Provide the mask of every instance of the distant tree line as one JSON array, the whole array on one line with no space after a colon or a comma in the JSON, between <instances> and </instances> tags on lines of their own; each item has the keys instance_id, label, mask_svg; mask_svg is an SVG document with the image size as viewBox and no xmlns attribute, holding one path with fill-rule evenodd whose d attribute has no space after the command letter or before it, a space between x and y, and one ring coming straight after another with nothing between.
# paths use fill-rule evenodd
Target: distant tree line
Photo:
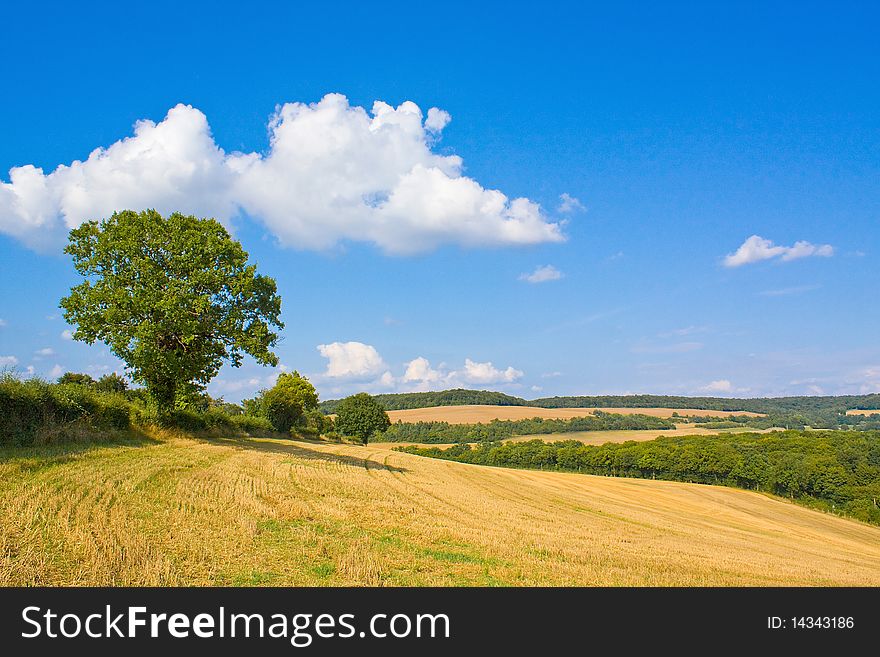
<instances>
[{"instance_id":1,"label":"distant tree line","mask_svg":"<svg viewBox=\"0 0 880 657\"><path fill-rule=\"evenodd\" d=\"M458 389L436 392L427 392L384 394L375 395L374 398L382 405L385 410L401 410L439 406L472 405L517 406L530 405L526 400L499 392ZM324 413L333 414L341 400L326 400L318 406Z\"/></svg>"},{"instance_id":2,"label":"distant tree line","mask_svg":"<svg viewBox=\"0 0 880 657\"><path fill-rule=\"evenodd\" d=\"M847 428L871 430L880 428L880 418L867 416L846 416L848 409L877 410L880 415L880 394L837 396L807 396L741 399L737 398L695 397L656 395L596 396L571 396L540 398L531 401L497 392L455 389L436 392L385 394L375 397L388 410L399 410L437 406L462 405L532 406L544 408L652 408L697 409L735 413L744 411L765 414L766 418L737 418L737 422L753 428L781 427L795 429L807 427L828 429ZM340 400L327 400L318 406L325 413L333 413ZM713 416L705 421L726 421Z\"/></svg>"},{"instance_id":3,"label":"distant tree line","mask_svg":"<svg viewBox=\"0 0 880 657\"><path fill-rule=\"evenodd\" d=\"M461 443L446 449L411 447L396 448L411 454L484 465L578 472L597 475L650 478L729 486L764 491L791 498L828 511L843 513L864 521L880 525L880 431L786 431L766 434L745 433L716 436L661 437L651 441L588 446L576 441L546 443L540 440L514 443L484 443L476 447Z\"/></svg>"},{"instance_id":4,"label":"distant tree line","mask_svg":"<svg viewBox=\"0 0 880 657\"><path fill-rule=\"evenodd\" d=\"M538 434L553 434L583 431L622 430L669 430L675 428L675 424L669 420L652 416L637 414L626 415L597 412L589 416L567 419L548 419L536 418L517 420L494 420L488 423L460 424L451 424L447 422L428 422L406 423L399 421L388 428L377 440L391 442L410 442L430 444L443 444L467 442L497 441L516 436Z\"/></svg>"}]
</instances>

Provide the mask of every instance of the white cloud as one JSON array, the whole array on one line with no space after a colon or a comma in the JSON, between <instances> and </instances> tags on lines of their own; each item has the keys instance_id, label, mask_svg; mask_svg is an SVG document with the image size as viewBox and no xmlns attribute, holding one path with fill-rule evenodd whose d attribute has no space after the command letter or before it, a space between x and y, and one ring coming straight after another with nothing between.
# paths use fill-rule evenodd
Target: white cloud
<instances>
[{"instance_id":1,"label":"white cloud","mask_svg":"<svg viewBox=\"0 0 880 657\"><path fill-rule=\"evenodd\" d=\"M462 160L459 156L434 154L431 147L450 118L447 112L431 107L425 120L418 105L407 101L395 108L378 100L370 110L350 105L345 96L330 93L316 104L290 103L279 106L269 123L270 146L265 153L227 153L215 143L205 114L189 105L176 105L161 122L139 121L130 137L93 151L86 160L60 166L48 174L30 164L11 169L8 183L0 181L0 230L37 249L58 248L68 230L86 220L108 217L114 210L154 208L163 213L174 211L214 217L227 224L241 211L263 222L282 244L299 248L326 249L344 240L372 242L387 253L404 254L428 250L446 243L472 247L520 245L564 241L561 225L550 221L538 205L526 198L510 199L500 191L486 189L473 179L462 175Z\"/></svg>"},{"instance_id":2,"label":"white cloud","mask_svg":"<svg viewBox=\"0 0 880 657\"><path fill-rule=\"evenodd\" d=\"M48 379L53 380L58 378L65 373L65 368L58 364L55 364L52 368L48 373Z\"/></svg>"},{"instance_id":3,"label":"white cloud","mask_svg":"<svg viewBox=\"0 0 880 657\"><path fill-rule=\"evenodd\" d=\"M563 375L563 373L559 371L551 371L553 372L542 373L541 376L543 378L554 378L559 377Z\"/></svg>"},{"instance_id":4,"label":"white cloud","mask_svg":"<svg viewBox=\"0 0 880 657\"><path fill-rule=\"evenodd\" d=\"M55 354L54 349L48 347L37 350L35 353L35 357L38 358L47 357Z\"/></svg>"},{"instance_id":5,"label":"white cloud","mask_svg":"<svg viewBox=\"0 0 880 657\"><path fill-rule=\"evenodd\" d=\"M7 321L4 319L0 318L0 328L7 326Z\"/></svg>"},{"instance_id":6,"label":"white cloud","mask_svg":"<svg viewBox=\"0 0 880 657\"><path fill-rule=\"evenodd\" d=\"M564 274L551 265L547 265L543 266L538 266L532 273L524 273L519 276L519 280L522 280L534 284L558 280L563 278Z\"/></svg>"},{"instance_id":7,"label":"white cloud","mask_svg":"<svg viewBox=\"0 0 880 657\"><path fill-rule=\"evenodd\" d=\"M440 133L451 120L451 115L447 112L435 107L433 107L428 110L426 119L424 125L431 133Z\"/></svg>"},{"instance_id":8,"label":"white cloud","mask_svg":"<svg viewBox=\"0 0 880 657\"><path fill-rule=\"evenodd\" d=\"M560 196L560 203L557 209L558 212L563 213L572 213L576 211L584 211L586 208L579 199L567 193L562 193Z\"/></svg>"},{"instance_id":9,"label":"white cloud","mask_svg":"<svg viewBox=\"0 0 880 657\"><path fill-rule=\"evenodd\" d=\"M711 382L702 388L703 391L708 392L729 392L733 391L733 386L729 380L721 379L723 380L716 380Z\"/></svg>"},{"instance_id":10,"label":"white cloud","mask_svg":"<svg viewBox=\"0 0 880 657\"><path fill-rule=\"evenodd\" d=\"M342 379L363 380L378 376L386 369L386 365L377 350L372 346L359 342L351 341L346 343L338 342L318 345L317 349L322 356L328 359L327 369L324 374L330 378Z\"/></svg>"},{"instance_id":11,"label":"white cloud","mask_svg":"<svg viewBox=\"0 0 880 657\"><path fill-rule=\"evenodd\" d=\"M428 385L438 382L445 378L445 375L439 370L431 368L430 362L425 357L417 357L408 363L402 380L407 383L416 383Z\"/></svg>"},{"instance_id":12,"label":"white cloud","mask_svg":"<svg viewBox=\"0 0 880 657\"><path fill-rule=\"evenodd\" d=\"M60 337L65 340L73 340L73 334L71 330L67 329L66 329L61 332Z\"/></svg>"},{"instance_id":13,"label":"white cloud","mask_svg":"<svg viewBox=\"0 0 880 657\"><path fill-rule=\"evenodd\" d=\"M511 383L522 377L524 373L521 371L509 366L503 371L495 368L491 362L479 363L466 358L464 369L460 374L464 381L471 383L481 384L500 383Z\"/></svg>"},{"instance_id":14,"label":"white cloud","mask_svg":"<svg viewBox=\"0 0 880 657\"><path fill-rule=\"evenodd\" d=\"M732 254L728 254L724 260L724 265L731 268L770 259L778 258L783 261L789 261L810 256L829 257L833 255L835 249L830 245L815 245L806 241L798 241L791 247L776 245L770 240L765 239L757 235L752 235Z\"/></svg>"},{"instance_id":15,"label":"white cloud","mask_svg":"<svg viewBox=\"0 0 880 657\"><path fill-rule=\"evenodd\" d=\"M540 392L544 389L540 386L537 385L533 385L529 388L534 392Z\"/></svg>"},{"instance_id":16,"label":"white cloud","mask_svg":"<svg viewBox=\"0 0 880 657\"><path fill-rule=\"evenodd\" d=\"M17 365L19 361L17 357L10 355L8 356L0 356L0 367L8 367Z\"/></svg>"}]
</instances>

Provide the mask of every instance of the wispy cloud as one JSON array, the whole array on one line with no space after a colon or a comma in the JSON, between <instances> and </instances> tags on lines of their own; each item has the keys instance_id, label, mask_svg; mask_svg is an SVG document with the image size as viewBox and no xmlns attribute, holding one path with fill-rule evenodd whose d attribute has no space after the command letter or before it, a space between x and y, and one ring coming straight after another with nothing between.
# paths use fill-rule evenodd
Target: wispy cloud
<instances>
[{"instance_id":1,"label":"wispy cloud","mask_svg":"<svg viewBox=\"0 0 880 657\"><path fill-rule=\"evenodd\" d=\"M545 283L563 278L564 274L553 266L551 265L545 265L543 266L538 266L532 273L524 273L519 276L519 280L525 281L532 284Z\"/></svg>"},{"instance_id":2,"label":"wispy cloud","mask_svg":"<svg viewBox=\"0 0 880 657\"><path fill-rule=\"evenodd\" d=\"M645 341L642 341L632 346L631 351L634 353L674 354L675 353L686 353L696 351L701 349L705 346L702 342L692 341L687 341L670 344L658 344Z\"/></svg>"},{"instance_id":3,"label":"wispy cloud","mask_svg":"<svg viewBox=\"0 0 880 657\"><path fill-rule=\"evenodd\" d=\"M791 261L797 259L816 256L821 257L831 257L834 253L834 249L830 244L816 245L806 241L798 241L792 246L775 245L772 241L753 234L733 253L727 255L724 259L724 265L729 268L733 268L766 260L777 259L784 261Z\"/></svg>"},{"instance_id":4,"label":"wispy cloud","mask_svg":"<svg viewBox=\"0 0 880 657\"><path fill-rule=\"evenodd\" d=\"M557 210L558 212L567 214L579 211L584 211L586 208L579 199L567 193L562 193L560 196L560 202Z\"/></svg>"},{"instance_id":5,"label":"wispy cloud","mask_svg":"<svg viewBox=\"0 0 880 657\"><path fill-rule=\"evenodd\" d=\"M818 289L820 285L802 285L776 289L765 290L758 293L760 296L773 297L796 295Z\"/></svg>"},{"instance_id":6,"label":"wispy cloud","mask_svg":"<svg viewBox=\"0 0 880 657\"><path fill-rule=\"evenodd\" d=\"M659 333L657 336L663 338L680 337L707 332L709 327L702 325L691 325L689 326L680 328L665 332Z\"/></svg>"}]
</instances>

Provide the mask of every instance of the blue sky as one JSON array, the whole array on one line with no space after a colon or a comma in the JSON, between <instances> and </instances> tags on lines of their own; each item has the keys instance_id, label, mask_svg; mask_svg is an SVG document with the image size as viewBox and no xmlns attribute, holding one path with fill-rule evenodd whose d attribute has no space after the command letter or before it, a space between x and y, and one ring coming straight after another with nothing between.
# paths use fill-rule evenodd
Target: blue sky
<instances>
[{"instance_id":1,"label":"blue sky","mask_svg":"<svg viewBox=\"0 0 880 657\"><path fill-rule=\"evenodd\" d=\"M108 3L7 6L0 29L0 55L5 64L0 123L0 364L47 378L67 369L99 374L121 368L105 348L66 340L57 302L78 279L61 249L68 226L126 207L150 206L216 216L232 228L262 272L277 278L287 325L277 351L284 366L310 374L324 399L363 389L375 392L464 387L497 389L523 396L644 392L754 396L880 392L877 285L880 275L880 51L875 30L880 11L869 3L613 3L487 3L315 5L158 2L129 11ZM224 367L210 391L235 401L270 383L277 372L248 362L240 369Z\"/></svg>"}]
</instances>

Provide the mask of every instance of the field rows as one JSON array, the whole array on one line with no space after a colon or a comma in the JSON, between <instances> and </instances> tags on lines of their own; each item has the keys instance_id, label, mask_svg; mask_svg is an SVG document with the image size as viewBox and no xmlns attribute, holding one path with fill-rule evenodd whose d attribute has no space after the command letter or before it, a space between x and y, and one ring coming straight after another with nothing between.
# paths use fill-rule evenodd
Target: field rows
<instances>
[{"instance_id":1,"label":"field rows","mask_svg":"<svg viewBox=\"0 0 880 657\"><path fill-rule=\"evenodd\" d=\"M732 489L645 480L614 479L562 473L494 469L416 457L382 448L259 440L198 441L168 437L138 445L44 449L41 453L9 450L0 455L0 585L219 585L223 584L332 585L698 585L801 584L880 585L880 529L817 512L759 494Z\"/></svg>"}]
</instances>

